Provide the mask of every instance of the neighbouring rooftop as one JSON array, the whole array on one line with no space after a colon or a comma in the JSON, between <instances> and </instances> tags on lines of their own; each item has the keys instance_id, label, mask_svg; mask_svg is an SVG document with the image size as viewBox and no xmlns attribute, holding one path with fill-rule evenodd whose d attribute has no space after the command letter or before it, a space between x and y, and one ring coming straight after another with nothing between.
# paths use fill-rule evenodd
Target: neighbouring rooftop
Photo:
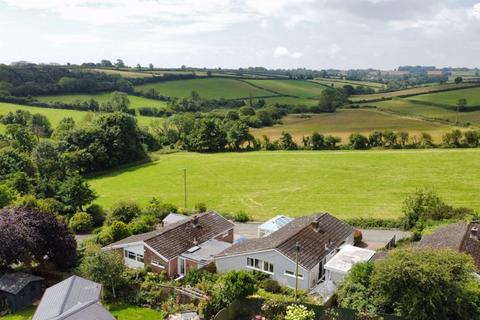
<instances>
[{"instance_id":1,"label":"neighbouring rooftop","mask_svg":"<svg viewBox=\"0 0 480 320\"><path fill-rule=\"evenodd\" d=\"M335 256L326 263L324 268L333 272L337 273L346 274L352 267L356 263L369 261L375 254L375 251L361 248L350 245L345 245Z\"/></svg>"}]
</instances>

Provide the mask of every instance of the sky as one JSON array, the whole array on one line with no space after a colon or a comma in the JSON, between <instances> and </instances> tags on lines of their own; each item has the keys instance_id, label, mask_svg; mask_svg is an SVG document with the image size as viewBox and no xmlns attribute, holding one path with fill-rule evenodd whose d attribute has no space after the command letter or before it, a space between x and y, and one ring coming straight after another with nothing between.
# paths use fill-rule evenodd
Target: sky
<instances>
[{"instance_id":1,"label":"sky","mask_svg":"<svg viewBox=\"0 0 480 320\"><path fill-rule=\"evenodd\" d=\"M480 0L96 0L0 0L0 64L16 61L71 63L97 62L103 59L115 60L120 57L129 65L153 63L157 67L178 67L182 65L212 68L216 67L229 68L260 66L271 68L304 68L317 69L336 68L340 69L359 68L393 69L401 65L426 65L464 67L480 67Z\"/></svg>"}]
</instances>

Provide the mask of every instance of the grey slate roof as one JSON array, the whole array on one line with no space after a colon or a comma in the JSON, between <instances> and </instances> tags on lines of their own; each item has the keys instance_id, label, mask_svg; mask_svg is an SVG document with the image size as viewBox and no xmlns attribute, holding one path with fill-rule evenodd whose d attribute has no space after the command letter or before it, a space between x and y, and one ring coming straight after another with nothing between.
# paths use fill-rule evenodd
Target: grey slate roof
<instances>
[{"instance_id":1,"label":"grey slate roof","mask_svg":"<svg viewBox=\"0 0 480 320\"><path fill-rule=\"evenodd\" d=\"M140 241L144 242L167 259L171 259L176 257L195 245L195 243L200 244L213 238L233 228L234 224L215 212L208 212L196 216L198 222L195 227L192 222L195 217L191 217L187 220L182 220L151 232L129 237L111 244L104 248L110 248Z\"/></svg>"},{"instance_id":2,"label":"grey slate roof","mask_svg":"<svg viewBox=\"0 0 480 320\"><path fill-rule=\"evenodd\" d=\"M333 249L337 247L350 235L354 232L354 228L351 226L327 213L302 217L294 220L277 231L263 238L249 239L236 244L224 251L218 256L224 256L275 249L279 251L294 261L296 253L296 243L300 244L299 260L299 264L309 270L315 266L325 256ZM312 225L318 222L318 229Z\"/></svg>"},{"instance_id":3,"label":"grey slate roof","mask_svg":"<svg viewBox=\"0 0 480 320\"><path fill-rule=\"evenodd\" d=\"M39 281L43 281L44 279L40 277L25 273L19 272L17 273L12 273L3 275L0 279L0 290L8 293L16 295L31 282Z\"/></svg>"},{"instance_id":4,"label":"grey slate roof","mask_svg":"<svg viewBox=\"0 0 480 320\"><path fill-rule=\"evenodd\" d=\"M33 320L73 320L79 319L114 320L115 318L106 310L100 305L100 299L101 285L86 279L77 276L73 276L47 289L33 317Z\"/></svg>"},{"instance_id":5,"label":"grey slate roof","mask_svg":"<svg viewBox=\"0 0 480 320\"><path fill-rule=\"evenodd\" d=\"M476 239L472 239L470 236L470 230L474 227L480 228L480 223L473 223L461 222L459 223L451 224L436 230L431 234L423 237L422 238L419 244L420 247L427 247L440 249L443 248L447 248L466 253L472 256L476 265L480 270L480 241Z\"/></svg>"}]
</instances>

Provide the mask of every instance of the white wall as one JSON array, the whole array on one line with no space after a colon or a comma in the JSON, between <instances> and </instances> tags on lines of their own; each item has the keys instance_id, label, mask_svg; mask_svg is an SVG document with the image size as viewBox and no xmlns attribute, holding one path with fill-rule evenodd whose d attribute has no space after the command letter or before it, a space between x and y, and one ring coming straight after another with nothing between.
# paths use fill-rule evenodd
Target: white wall
<instances>
[{"instance_id":1,"label":"white wall","mask_svg":"<svg viewBox=\"0 0 480 320\"><path fill-rule=\"evenodd\" d=\"M131 246L125 246L123 249L123 256L124 262L127 267L135 269L144 267L144 263L139 262L135 260L130 259L126 257L125 256L125 251L128 251L133 252L137 254L144 255L144 246L142 245L133 245Z\"/></svg>"},{"instance_id":2,"label":"white wall","mask_svg":"<svg viewBox=\"0 0 480 320\"><path fill-rule=\"evenodd\" d=\"M269 276L273 279L277 281L282 285L294 288L295 286L295 277L285 275L285 271L288 270L295 273L295 263L276 250L270 250L268 251L254 253L250 253L239 255L224 257L217 257L215 260L217 271L221 273L225 273L232 270L244 270L251 271L255 269L247 267L247 258L255 258L274 264L274 272ZM310 281L310 272L299 266L299 274L303 275L303 279L298 280L299 289L307 290L311 288Z\"/></svg>"}]
</instances>

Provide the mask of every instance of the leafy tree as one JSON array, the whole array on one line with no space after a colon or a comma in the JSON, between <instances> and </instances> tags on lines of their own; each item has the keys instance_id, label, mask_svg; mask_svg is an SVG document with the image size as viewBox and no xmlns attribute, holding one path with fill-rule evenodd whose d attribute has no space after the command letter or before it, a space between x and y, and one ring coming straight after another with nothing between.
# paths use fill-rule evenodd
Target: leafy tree
<instances>
[{"instance_id":1,"label":"leafy tree","mask_svg":"<svg viewBox=\"0 0 480 320\"><path fill-rule=\"evenodd\" d=\"M310 141L311 146L313 150L320 150L325 148L325 136L317 132L316 132L312 134Z\"/></svg>"},{"instance_id":2,"label":"leafy tree","mask_svg":"<svg viewBox=\"0 0 480 320\"><path fill-rule=\"evenodd\" d=\"M127 94L126 93L115 91L117 92L113 92L110 101L113 111L117 111L121 112L128 113L129 108L130 104L130 101Z\"/></svg>"},{"instance_id":3,"label":"leafy tree","mask_svg":"<svg viewBox=\"0 0 480 320\"><path fill-rule=\"evenodd\" d=\"M27 128L17 124L11 124L6 126L6 130L7 136L9 136L11 140L11 146L15 148L24 152L31 152L37 143L33 135Z\"/></svg>"},{"instance_id":4,"label":"leafy tree","mask_svg":"<svg viewBox=\"0 0 480 320\"><path fill-rule=\"evenodd\" d=\"M280 139L280 145L281 149L286 150L297 150L298 148L297 144L294 142L292 136L287 132L282 132Z\"/></svg>"},{"instance_id":5,"label":"leafy tree","mask_svg":"<svg viewBox=\"0 0 480 320\"><path fill-rule=\"evenodd\" d=\"M121 59L117 59L115 65L116 68L125 68L126 66L123 60Z\"/></svg>"},{"instance_id":6,"label":"leafy tree","mask_svg":"<svg viewBox=\"0 0 480 320\"><path fill-rule=\"evenodd\" d=\"M15 191L11 188L8 186L3 184L1 185L0 186L0 208L2 208L12 203L15 198L16 198Z\"/></svg>"},{"instance_id":7,"label":"leafy tree","mask_svg":"<svg viewBox=\"0 0 480 320\"><path fill-rule=\"evenodd\" d=\"M130 201L120 201L113 206L111 210L110 215L111 219L115 221L121 221L125 223L128 223L135 218L141 215L142 211L140 207L136 202Z\"/></svg>"},{"instance_id":8,"label":"leafy tree","mask_svg":"<svg viewBox=\"0 0 480 320\"><path fill-rule=\"evenodd\" d=\"M124 281L123 274L125 270L125 267L122 256L113 250L103 251L98 249L83 258L82 262L80 265L80 271L83 276L94 281L102 284L105 288L111 292L113 298L116 299L116 290L123 285Z\"/></svg>"},{"instance_id":9,"label":"leafy tree","mask_svg":"<svg viewBox=\"0 0 480 320\"><path fill-rule=\"evenodd\" d=\"M246 106L239 108L239 113L244 116L251 116L255 115L255 111L252 107Z\"/></svg>"},{"instance_id":10,"label":"leafy tree","mask_svg":"<svg viewBox=\"0 0 480 320\"><path fill-rule=\"evenodd\" d=\"M0 247L0 267L4 268L13 264L18 264L22 263L28 266L35 262L41 264L48 262L55 264L58 268L63 269L69 268L75 264L77 259L76 250L76 241L64 223L56 219L54 215L27 208L13 208L0 211Z\"/></svg>"},{"instance_id":11,"label":"leafy tree","mask_svg":"<svg viewBox=\"0 0 480 320\"><path fill-rule=\"evenodd\" d=\"M224 150L227 143L227 135L221 123L218 119L209 117L200 120L195 123L195 126L189 138L192 151L207 152L213 152L220 151Z\"/></svg>"},{"instance_id":12,"label":"leafy tree","mask_svg":"<svg viewBox=\"0 0 480 320\"><path fill-rule=\"evenodd\" d=\"M38 113L32 115L31 122L31 129L33 133L34 134L38 137L50 137L52 133L52 130L50 122L46 116Z\"/></svg>"},{"instance_id":13,"label":"leafy tree","mask_svg":"<svg viewBox=\"0 0 480 320\"><path fill-rule=\"evenodd\" d=\"M31 159L27 154L15 149L11 148L2 148L0 151L0 175L3 179L12 174L15 174L19 172L22 172L31 177L36 174L36 169L34 164Z\"/></svg>"},{"instance_id":14,"label":"leafy tree","mask_svg":"<svg viewBox=\"0 0 480 320\"><path fill-rule=\"evenodd\" d=\"M457 110L458 112L462 112L466 111L467 106L468 104L466 99L464 98L462 98L458 100L457 105Z\"/></svg>"},{"instance_id":15,"label":"leafy tree","mask_svg":"<svg viewBox=\"0 0 480 320\"><path fill-rule=\"evenodd\" d=\"M460 76L456 77L454 80L455 84L459 84L463 82L463 78Z\"/></svg>"},{"instance_id":16,"label":"leafy tree","mask_svg":"<svg viewBox=\"0 0 480 320\"><path fill-rule=\"evenodd\" d=\"M76 174L69 177L65 180L60 183L59 189L56 196L59 201L63 203L68 211L73 212L79 211L83 211L83 206L87 205L93 201L96 197L96 196L93 190L91 190L87 182L81 176Z\"/></svg>"},{"instance_id":17,"label":"leafy tree","mask_svg":"<svg viewBox=\"0 0 480 320\"><path fill-rule=\"evenodd\" d=\"M253 136L249 133L249 129L247 125L243 122L237 121L233 121L227 125L227 141L231 149L236 150L241 150L242 145L253 140Z\"/></svg>"},{"instance_id":18,"label":"leafy tree","mask_svg":"<svg viewBox=\"0 0 480 320\"><path fill-rule=\"evenodd\" d=\"M480 133L479 131L469 130L463 132L464 140L463 138L463 143L469 146L470 147L478 147L480 143Z\"/></svg>"},{"instance_id":19,"label":"leafy tree","mask_svg":"<svg viewBox=\"0 0 480 320\"><path fill-rule=\"evenodd\" d=\"M442 139L444 144L450 147L459 147L461 146L462 132L460 131L461 130L455 129L450 132L445 133Z\"/></svg>"},{"instance_id":20,"label":"leafy tree","mask_svg":"<svg viewBox=\"0 0 480 320\"><path fill-rule=\"evenodd\" d=\"M338 291L339 303L341 307L352 308L361 312L368 311L392 313L414 320L441 319L478 319L480 312L479 298L474 294L480 291L480 283L472 278L475 269L472 258L462 253L455 252L449 249L421 249L409 248L390 252L384 260L369 263L354 267L349 275L345 278Z\"/></svg>"},{"instance_id":21,"label":"leafy tree","mask_svg":"<svg viewBox=\"0 0 480 320\"><path fill-rule=\"evenodd\" d=\"M6 125L11 124L18 124L26 127L31 121L32 116L30 112L28 111L20 110L16 110L15 113L11 112L7 113L6 115L0 116L1 122Z\"/></svg>"},{"instance_id":22,"label":"leafy tree","mask_svg":"<svg viewBox=\"0 0 480 320\"><path fill-rule=\"evenodd\" d=\"M369 139L366 137L358 133L353 133L355 134L351 134L349 138L349 144L350 148L357 150L364 150L369 148Z\"/></svg>"},{"instance_id":23,"label":"leafy tree","mask_svg":"<svg viewBox=\"0 0 480 320\"><path fill-rule=\"evenodd\" d=\"M87 213L91 216L93 224L94 227L98 227L102 226L105 220L106 215L103 209L100 205L95 204L91 204L86 210Z\"/></svg>"},{"instance_id":24,"label":"leafy tree","mask_svg":"<svg viewBox=\"0 0 480 320\"><path fill-rule=\"evenodd\" d=\"M335 150L337 147L337 146L341 141L342 140L338 137L333 136L329 135L325 137L325 144L327 148L331 150Z\"/></svg>"},{"instance_id":25,"label":"leafy tree","mask_svg":"<svg viewBox=\"0 0 480 320\"><path fill-rule=\"evenodd\" d=\"M79 212L75 214L74 214L70 220L68 225L70 229L74 231L76 233L86 233L92 230L93 226L93 220L91 216L87 213L85 212Z\"/></svg>"},{"instance_id":26,"label":"leafy tree","mask_svg":"<svg viewBox=\"0 0 480 320\"><path fill-rule=\"evenodd\" d=\"M335 112L337 108L343 105L349 101L344 94L344 93L338 90L330 88L326 88L328 89L323 90L320 96L319 104L318 104L320 112L329 112L327 113Z\"/></svg>"}]
</instances>

